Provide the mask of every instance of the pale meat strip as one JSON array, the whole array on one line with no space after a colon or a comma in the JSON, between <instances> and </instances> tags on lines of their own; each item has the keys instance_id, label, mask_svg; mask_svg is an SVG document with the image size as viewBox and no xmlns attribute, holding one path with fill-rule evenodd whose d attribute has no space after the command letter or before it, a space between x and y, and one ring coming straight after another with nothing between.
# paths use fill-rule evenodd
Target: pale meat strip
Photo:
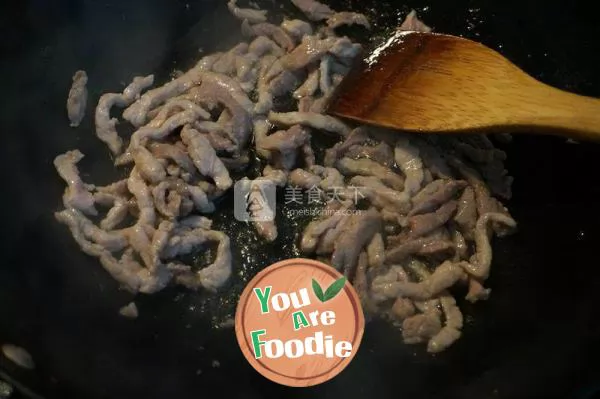
<instances>
[{"instance_id":1,"label":"pale meat strip","mask_svg":"<svg viewBox=\"0 0 600 399\"><path fill-rule=\"evenodd\" d=\"M230 188L233 183L227 169L223 163L219 158L207 139L196 130L186 125L181 132L181 138L186 145L190 156L195 165L202 175L212 178L215 182L218 189L224 191Z\"/></svg>"},{"instance_id":2,"label":"pale meat strip","mask_svg":"<svg viewBox=\"0 0 600 399\"><path fill-rule=\"evenodd\" d=\"M63 196L63 201L66 208L73 208L95 217L98 213L95 207L95 201L93 195L89 192L88 187L84 184L79 175L79 171L76 164L83 159L84 155L78 150L72 150L56 157L53 163L59 175L68 185Z\"/></svg>"},{"instance_id":3,"label":"pale meat strip","mask_svg":"<svg viewBox=\"0 0 600 399\"><path fill-rule=\"evenodd\" d=\"M266 22L267 18L267 10L258 10L247 8L239 8L237 5L237 0L230 0L227 4L229 11L237 18L241 20L247 20L251 23L257 23Z\"/></svg>"},{"instance_id":4,"label":"pale meat strip","mask_svg":"<svg viewBox=\"0 0 600 399\"><path fill-rule=\"evenodd\" d=\"M124 107L128 106L139 97L140 93L154 83L154 75L149 75L145 77L135 77L132 82L124 89L123 93L106 93L101 96L95 111L95 124L97 137L106 144L114 156L120 154L122 150L123 142L116 129L117 119L109 117L112 106Z\"/></svg>"},{"instance_id":5,"label":"pale meat strip","mask_svg":"<svg viewBox=\"0 0 600 399\"><path fill-rule=\"evenodd\" d=\"M70 89L67 101L67 112L71 127L75 127L79 126L85 114L88 94L87 87L88 76L84 70L77 70L72 78L72 85Z\"/></svg>"}]
</instances>

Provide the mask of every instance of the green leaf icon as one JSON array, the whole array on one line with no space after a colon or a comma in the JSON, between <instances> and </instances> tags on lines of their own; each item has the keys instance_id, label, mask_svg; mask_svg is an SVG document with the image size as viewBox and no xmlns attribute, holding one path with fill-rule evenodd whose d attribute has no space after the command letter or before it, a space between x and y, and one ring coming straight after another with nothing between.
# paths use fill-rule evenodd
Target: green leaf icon
<instances>
[{"instance_id":1,"label":"green leaf icon","mask_svg":"<svg viewBox=\"0 0 600 399\"><path fill-rule=\"evenodd\" d=\"M343 288L346 282L346 277L341 277L341 278L337 280L333 283L331 285L325 292L324 297L324 302L328 301L334 298Z\"/></svg>"},{"instance_id":2,"label":"green leaf icon","mask_svg":"<svg viewBox=\"0 0 600 399\"><path fill-rule=\"evenodd\" d=\"M324 295L323 291L318 282L314 279L312 279L312 287L314 292L317 297L321 302L325 302Z\"/></svg>"}]
</instances>

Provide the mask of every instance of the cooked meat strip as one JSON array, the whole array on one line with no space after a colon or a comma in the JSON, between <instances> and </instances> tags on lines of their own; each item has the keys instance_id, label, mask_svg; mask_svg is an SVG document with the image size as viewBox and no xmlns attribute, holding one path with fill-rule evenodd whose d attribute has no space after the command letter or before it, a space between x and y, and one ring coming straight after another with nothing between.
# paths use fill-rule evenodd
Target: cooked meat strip
<instances>
[{"instance_id":1,"label":"cooked meat strip","mask_svg":"<svg viewBox=\"0 0 600 399\"><path fill-rule=\"evenodd\" d=\"M249 53L254 55L259 58L264 56L267 54L271 54L277 57L281 57L285 54L284 50L272 40L265 36L257 36L250 44L248 50Z\"/></svg>"},{"instance_id":2,"label":"cooked meat strip","mask_svg":"<svg viewBox=\"0 0 600 399\"><path fill-rule=\"evenodd\" d=\"M492 251L489 237L487 231L488 224L492 222L500 223L512 229L516 228L516 222L508 216L498 213L488 213L483 215L478 219L475 230L475 243L477 250L475 254L471 258L469 263L464 262L465 264L465 271L477 278L484 280L488 279L492 258Z\"/></svg>"},{"instance_id":3,"label":"cooked meat strip","mask_svg":"<svg viewBox=\"0 0 600 399\"><path fill-rule=\"evenodd\" d=\"M161 267L152 273L147 269L141 266L138 262L133 259L132 249L125 252L120 261L118 261L108 252L101 253L99 257L100 262L107 272L117 281L133 292L139 292L149 294L157 292L165 288L171 280L171 274L165 269Z\"/></svg>"},{"instance_id":4,"label":"cooked meat strip","mask_svg":"<svg viewBox=\"0 0 600 399\"><path fill-rule=\"evenodd\" d=\"M321 175L323 179L320 184L320 187L327 192L330 192L331 196L330 200L336 200L336 198L332 198L338 193L343 194L339 191L345 187L344 178L338 170L334 168L323 168ZM340 196L343 197L343 195Z\"/></svg>"},{"instance_id":5,"label":"cooked meat strip","mask_svg":"<svg viewBox=\"0 0 600 399\"><path fill-rule=\"evenodd\" d=\"M120 308L119 313L121 316L132 319L136 319L139 315L138 309L135 303L136 302L130 302L130 303Z\"/></svg>"},{"instance_id":6,"label":"cooked meat strip","mask_svg":"<svg viewBox=\"0 0 600 399\"><path fill-rule=\"evenodd\" d=\"M362 50L362 45L358 43L353 43L348 37L343 37L336 40L333 46L329 49L329 53L337 57L338 60L346 64L351 64L354 58L360 54Z\"/></svg>"},{"instance_id":7,"label":"cooked meat strip","mask_svg":"<svg viewBox=\"0 0 600 399\"><path fill-rule=\"evenodd\" d=\"M339 39L334 37L320 39L314 36L304 36L300 45L280 59L280 63L281 67L293 72L303 69L319 60L329 51L335 46Z\"/></svg>"},{"instance_id":8,"label":"cooked meat strip","mask_svg":"<svg viewBox=\"0 0 600 399\"><path fill-rule=\"evenodd\" d=\"M446 318L445 326L434 336L428 341L427 350L430 353L437 353L446 349L460 338L463 324L463 316L453 297L449 295L445 295L440 298L440 302Z\"/></svg>"},{"instance_id":9,"label":"cooked meat strip","mask_svg":"<svg viewBox=\"0 0 600 399\"><path fill-rule=\"evenodd\" d=\"M453 227L451 230L451 237L456 249L455 257L454 261L467 260L469 248L463 235L457 229Z\"/></svg>"},{"instance_id":10,"label":"cooked meat strip","mask_svg":"<svg viewBox=\"0 0 600 399\"><path fill-rule=\"evenodd\" d=\"M305 253L310 254L314 252L318 244L320 238L329 230L335 229L342 219L348 216L341 213L336 213L322 219L316 220L309 223L303 233L300 245L301 250ZM328 209L333 211L341 209L341 203L335 202L328 205ZM324 212L327 216L328 213Z\"/></svg>"},{"instance_id":11,"label":"cooked meat strip","mask_svg":"<svg viewBox=\"0 0 600 399\"><path fill-rule=\"evenodd\" d=\"M409 31L425 32L426 33L431 32L431 28L423 23L417 16L417 12L413 9L406 17L398 29L400 30Z\"/></svg>"},{"instance_id":12,"label":"cooked meat strip","mask_svg":"<svg viewBox=\"0 0 600 399\"><path fill-rule=\"evenodd\" d=\"M18 366L27 369L32 370L35 368L35 364L31 355L24 349L20 347L10 344L2 344L1 351L4 356Z\"/></svg>"},{"instance_id":13,"label":"cooked meat strip","mask_svg":"<svg viewBox=\"0 0 600 399\"><path fill-rule=\"evenodd\" d=\"M402 321L416 314L416 309L412 300L408 299L409 298L398 297L395 301L390 310L391 316L397 320Z\"/></svg>"},{"instance_id":14,"label":"cooked meat strip","mask_svg":"<svg viewBox=\"0 0 600 399\"><path fill-rule=\"evenodd\" d=\"M113 205L106 215L104 219L100 223L100 228L107 231L112 230L119 226L125 220L129 213L129 200L124 197L115 197Z\"/></svg>"},{"instance_id":15,"label":"cooked meat strip","mask_svg":"<svg viewBox=\"0 0 600 399\"><path fill-rule=\"evenodd\" d=\"M167 175L166 171L162 164L143 146L138 146L132 150L132 155L141 176L146 180L152 184L156 184L164 180Z\"/></svg>"},{"instance_id":16,"label":"cooked meat strip","mask_svg":"<svg viewBox=\"0 0 600 399\"><path fill-rule=\"evenodd\" d=\"M288 34L296 40L296 42L300 42L304 36L311 35L313 34L313 29L310 23L297 19L290 20L285 18L281 25L281 26Z\"/></svg>"},{"instance_id":17,"label":"cooked meat strip","mask_svg":"<svg viewBox=\"0 0 600 399\"><path fill-rule=\"evenodd\" d=\"M352 12L337 12L328 18L326 23L329 28L334 29L344 25L359 25L363 26L368 29L371 29L371 26L366 16L363 14Z\"/></svg>"},{"instance_id":18,"label":"cooked meat strip","mask_svg":"<svg viewBox=\"0 0 600 399\"><path fill-rule=\"evenodd\" d=\"M356 291L360 300L366 317L377 311L376 304L372 301L369 289L369 283L367 274L368 262L368 255L363 251L359 256L357 263L356 272L352 284Z\"/></svg>"},{"instance_id":19,"label":"cooked meat strip","mask_svg":"<svg viewBox=\"0 0 600 399\"><path fill-rule=\"evenodd\" d=\"M451 255L455 252L454 244L450 241L446 241L427 238L419 238L401 244L386 250L385 256L386 262L399 262L412 255L418 254L424 256L438 254L446 254Z\"/></svg>"},{"instance_id":20,"label":"cooked meat strip","mask_svg":"<svg viewBox=\"0 0 600 399\"><path fill-rule=\"evenodd\" d=\"M363 176L355 176L350 181L351 185L359 188L360 194L365 196L375 207L382 209L394 210L402 214L406 214L410 208L410 200L406 194L392 189L385 185L378 178L371 176L367 177Z\"/></svg>"},{"instance_id":21,"label":"cooked meat strip","mask_svg":"<svg viewBox=\"0 0 600 399\"><path fill-rule=\"evenodd\" d=\"M365 126L361 126L352 130L342 143L337 143L331 148L327 150L324 161L324 165L329 167L333 167L336 163L338 159L342 157L346 152L350 148L355 145L362 144L369 140L369 132Z\"/></svg>"},{"instance_id":22,"label":"cooked meat strip","mask_svg":"<svg viewBox=\"0 0 600 399\"><path fill-rule=\"evenodd\" d=\"M161 143L154 142L149 144L148 147L150 151L156 158L163 159L169 159L173 161L187 172L190 173L195 173L196 168L193 162L185 151L180 148L176 146L171 144Z\"/></svg>"},{"instance_id":23,"label":"cooked meat strip","mask_svg":"<svg viewBox=\"0 0 600 399\"><path fill-rule=\"evenodd\" d=\"M372 280L371 288L373 300L377 303L385 302L386 300L398 297L395 294L395 290L391 290L392 284L401 281L409 281L409 276L401 265L392 265L386 272L378 275Z\"/></svg>"},{"instance_id":24,"label":"cooked meat strip","mask_svg":"<svg viewBox=\"0 0 600 399\"><path fill-rule=\"evenodd\" d=\"M318 187L322 179L318 176L307 171L303 169L295 169L290 173L289 178L289 183L293 186L297 187L301 187L307 190L312 189L310 188Z\"/></svg>"},{"instance_id":25,"label":"cooked meat strip","mask_svg":"<svg viewBox=\"0 0 600 399\"><path fill-rule=\"evenodd\" d=\"M385 167L389 168L393 166L395 161L394 158L394 153L391 147L386 142L381 142L375 146L355 145L349 148L345 155L347 158L356 159L364 159L362 158L370 159Z\"/></svg>"},{"instance_id":26,"label":"cooked meat strip","mask_svg":"<svg viewBox=\"0 0 600 399\"><path fill-rule=\"evenodd\" d=\"M285 187L287 183L289 173L286 171L280 169L276 169L269 165L264 168L262 175L264 176L258 178L257 180L265 179L272 182L279 187Z\"/></svg>"},{"instance_id":27,"label":"cooked meat strip","mask_svg":"<svg viewBox=\"0 0 600 399\"><path fill-rule=\"evenodd\" d=\"M477 206L475 200L475 191L470 187L466 187L459 200L456 214L454 217L454 221L466 239L471 240L473 239L473 231L477 222Z\"/></svg>"},{"instance_id":28,"label":"cooked meat strip","mask_svg":"<svg viewBox=\"0 0 600 399\"><path fill-rule=\"evenodd\" d=\"M372 209L369 211L350 216L351 222L335 243L335 249L332 258L332 265L339 270L343 270L345 275L350 277L354 272L358 255L372 239L374 235L380 231L382 223L381 216L376 210Z\"/></svg>"},{"instance_id":29,"label":"cooked meat strip","mask_svg":"<svg viewBox=\"0 0 600 399\"><path fill-rule=\"evenodd\" d=\"M166 120L162 126L156 127L145 126L133 133L129 146L126 152L120 156L115 161L115 165L123 165L129 163L133 160L132 151L137 147L144 145L149 140L156 140L156 141L164 139L168 136L175 130L187 124L193 123L199 116L194 110L186 110L174 115Z\"/></svg>"},{"instance_id":30,"label":"cooked meat strip","mask_svg":"<svg viewBox=\"0 0 600 399\"><path fill-rule=\"evenodd\" d=\"M446 161L440 153L440 151L432 146L424 140L417 139L413 142L419 149L419 153L424 165L433 176L439 179L452 179L454 175L451 170Z\"/></svg>"},{"instance_id":31,"label":"cooked meat strip","mask_svg":"<svg viewBox=\"0 0 600 399\"><path fill-rule=\"evenodd\" d=\"M237 18L241 20L246 20L251 23L255 24L256 23L266 22L267 18L267 10L258 10L247 8L239 8L237 5L237 0L230 0L227 4L229 11Z\"/></svg>"},{"instance_id":32,"label":"cooked meat strip","mask_svg":"<svg viewBox=\"0 0 600 399\"><path fill-rule=\"evenodd\" d=\"M419 156L419 150L417 147L410 144L408 138L404 137L399 137L396 143L395 150L395 158L396 162L406 177L404 184L404 192L410 197L411 197L420 191L424 176L423 165L420 157Z\"/></svg>"},{"instance_id":33,"label":"cooked meat strip","mask_svg":"<svg viewBox=\"0 0 600 399\"><path fill-rule=\"evenodd\" d=\"M338 239L345 231L352 221L352 218L346 217L340 220L335 227L328 229L325 233L320 240L316 251L317 255L322 255L331 254L334 252L336 243L337 243Z\"/></svg>"},{"instance_id":34,"label":"cooked meat strip","mask_svg":"<svg viewBox=\"0 0 600 399\"><path fill-rule=\"evenodd\" d=\"M404 179L400 176L389 169L370 159L360 159L356 160L348 158L343 158L336 163L336 167L340 170L340 172L347 176L359 175L366 176L373 176L377 178L382 182L391 188L398 191L402 191L404 187Z\"/></svg>"},{"instance_id":35,"label":"cooked meat strip","mask_svg":"<svg viewBox=\"0 0 600 399\"><path fill-rule=\"evenodd\" d=\"M319 130L323 130L339 134L346 137L351 131L348 126L336 118L329 116L315 113L305 112L304 113L298 112L279 113L275 112L270 112L268 118L273 123L287 126L291 126L299 124L305 126L311 127Z\"/></svg>"},{"instance_id":36,"label":"cooked meat strip","mask_svg":"<svg viewBox=\"0 0 600 399\"><path fill-rule=\"evenodd\" d=\"M424 342L437 335L442 328L440 319L436 315L429 313L425 313L423 314L418 314L405 319L402 324L402 334L404 342L408 344Z\"/></svg>"},{"instance_id":37,"label":"cooked meat strip","mask_svg":"<svg viewBox=\"0 0 600 399\"><path fill-rule=\"evenodd\" d=\"M245 20L242 24L242 33L246 36L250 37L265 36L270 38L282 48L287 51L292 51L295 46L294 40L287 34L287 32L280 27L266 22L252 25Z\"/></svg>"},{"instance_id":38,"label":"cooked meat strip","mask_svg":"<svg viewBox=\"0 0 600 399\"><path fill-rule=\"evenodd\" d=\"M189 100L185 99L175 98L176 99L169 100L162 106L156 116L149 122L147 126L157 128L163 125L167 119L181 111L188 110L193 111L199 118L207 120L211 117L209 113L197 104Z\"/></svg>"},{"instance_id":39,"label":"cooked meat strip","mask_svg":"<svg viewBox=\"0 0 600 399\"><path fill-rule=\"evenodd\" d=\"M465 299L472 303L474 303L480 300L487 300L491 293L491 289L484 287L482 282L477 278L473 276L469 276L468 288L468 292Z\"/></svg>"},{"instance_id":40,"label":"cooked meat strip","mask_svg":"<svg viewBox=\"0 0 600 399\"><path fill-rule=\"evenodd\" d=\"M96 216L98 213L94 205L94 196L89 192L88 187L84 184L79 175L79 171L76 164L83 159L84 155L78 150L72 150L56 157L53 163L59 175L68 185L63 196L63 200L65 207L79 210L91 216Z\"/></svg>"},{"instance_id":41,"label":"cooked meat strip","mask_svg":"<svg viewBox=\"0 0 600 399\"><path fill-rule=\"evenodd\" d=\"M195 165L202 175L212 178L215 182L218 189L224 191L230 188L233 183L225 166L219 158L207 139L196 130L187 125L182 130L181 137L183 141L187 146L189 154Z\"/></svg>"},{"instance_id":42,"label":"cooked meat strip","mask_svg":"<svg viewBox=\"0 0 600 399\"><path fill-rule=\"evenodd\" d=\"M467 186L466 182L459 180L438 179L428 184L415 195L412 199L413 206L408 215L410 216L432 212L440 206L455 198L456 194Z\"/></svg>"},{"instance_id":43,"label":"cooked meat strip","mask_svg":"<svg viewBox=\"0 0 600 399\"><path fill-rule=\"evenodd\" d=\"M332 84L333 85L331 73L331 69L333 61L333 57L329 55L324 55L321 59L319 68L320 74L319 88L324 95L328 94L333 88Z\"/></svg>"},{"instance_id":44,"label":"cooked meat strip","mask_svg":"<svg viewBox=\"0 0 600 399\"><path fill-rule=\"evenodd\" d=\"M180 284L192 289L197 289L201 287L211 291L214 291L223 286L231 274L232 268L232 261L229 237L221 232L209 230L197 229L190 233L196 240L185 242L183 241L168 245L183 246L184 253L190 253L197 245L203 245L208 242L217 242L218 244L216 257L212 264L194 273L188 266L173 263L169 264L170 269L175 269L175 281Z\"/></svg>"},{"instance_id":45,"label":"cooked meat strip","mask_svg":"<svg viewBox=\"0 0 600 399\"><path fill-rule=\"evenodd\" d=\"M443 226L451 219L455 212L457 207L457 201L450 201L445 204L435 211L430 213L419 215L410 216L408 219L409 232L407 234L408 239L412 239L423 236L434 231Z\"/></svg>"},{"instance_id":46,"label":"cooked meat strip","mask_svg":"<svg viewBox=\"0 0 600 399\"><path fill-rule=\"evenodd\" d=\"M396 290L397 294L408 298L420 300L427 300L438 295L458 282L466 277L464 270L461 266L450 261L446 261L437 267L430 277L418 283L410 282L400 282L392 283L389 289Z\"/></svg>"},{"instance_id":47,"label":"cooked meat strip","mask_svg":"<svg viewBox=\"0 0 600 399\"><path fill-rule=\"evenodd\" d=\"M293 96L294 98L299 99L306 97L314 96L319 87L320 79L320 69L316 69L310 73L305 81L299 88L294 91Z\"/></svg>"},{"instance_id":48,"label":"cooked meat strip","mask_svg":"<svg viewBox=\"0 0 600 399\"><path fill-rule=\"evenodd\" d=\"M382 233L376 233L366 248L368 257L368 264L370 268L378 268L382 267L385 262L385 245L383 239Z\"/></svg>"},{"instance_id":49,"label":"cooked meat strip","mask_svg":"<svg viewBox=\"0 0 600 399\"><path fill-rule=\"evenodd\" d=\"M88 79L86 72L82 70L77 70L72 78L72 85L70 89L67 101L67 112L71 127L77 127L81 122L85 114L88 92L86 87Z\"/></svg>"},{"instance_id":50,"label":"cooked meat strip","mask_svg":"<svg viewBox=\"0 0 600 399\"><path fill-rule=\"evenodd\" d=\"M319 21L327 19L334 15L336 11L334 11L326 5L319 2L315 0L292 0L292 3L304 13L309 20L314 21Z\"/></svg>"}]
</instances>

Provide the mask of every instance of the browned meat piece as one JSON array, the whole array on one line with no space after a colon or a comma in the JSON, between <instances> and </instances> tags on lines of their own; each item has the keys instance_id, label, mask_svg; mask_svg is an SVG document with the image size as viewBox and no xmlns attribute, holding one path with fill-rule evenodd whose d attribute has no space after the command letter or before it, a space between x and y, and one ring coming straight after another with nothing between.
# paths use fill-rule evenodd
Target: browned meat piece
<instances>
[{"instance_id":1,"label":"browned meat piece","mask_svg":"<svg viewBox=\"0 0 600 399\"><path fill-rule=\"evenodd\" d=\"M399 175L387 168L374 161L367 159L360 159L356 160L348 158L344 158L339 160L336 165L342 174L349 176L359 175L366 176L373 176L377 178L382 182L391 188L398 191L402 191L404 187L404 179Z\"/></svg>"},{"instance_id":2,"label":"browned meat piece","mask_svg":"<svg viewBox=\"0 0 600 399\"><path fill-rule=\"evenodd\" d=\"M440 332L442 328L440 318L433 314L417 314L404 320L402 324L402 335L405 343L410 344L425 342Z\"/></svg>"},{"instance_id":3,"label":"browned meat piece","mask_svg":"<svg viewBox=\"0 0 600 399\"><path fill-rule=\"evenodd\" d=\"M446 261L436 268L431 276L418 283L410 282L397 282L391 284L390 289L394 290L400 296L418 300L427 300L438 295L458 282L466 277L464 270L461 266L450 261Z\"/></svg>"},{"instance_id":4,"label":"browned meat piece","mask_svg":"<svg viewBox=\"0 0 600 399\"><path fill-rule=\"evenodd\" d=\"M385 254L386 262L399 262L407 258L412 255L432 256L433 255L452 256L455 250L454 245L451 241L445 241L426 238L420 238L415 240L409 241L387 250Z\"/></svg>"},{"instance_id":5,"label":"browned meat piece","mask_svg":"<svg viewBox=\"0 0 600 399\"><path fill-rule=\"evenodd\" d=\"M250 25L247 20L242 23L242 33L246 36L250 37L265 36L270 38L279 46L287 51L292 51L295 46L293 39L280 27L266 22Z\"/></svg>"},{"instance_id":6,"label":"browned meat piece","mask_svg":"<svg viewBox=\"0 0 600 399\"><path fill-rule=\"evenodd\" d=\"M408 239L414 239L432 232L446 224L452 217L456 211L457 203L456 201L449 201L437 210L431 213L420 215L415 215L408 218L409 231L407 235Z\"/></svg>"},{"instance_id":7,"label":"browned meat piece","mask_svg":"<svg viewBox=\"0 0 600 399\"><path fill-rule=\"evenodd\" d=\"M196 130L186 125L181 132L182 141L186 144L190 157L201 174L213 179L218 189L224 191L229 189L233 183L228 171L210 144L209 140Z\"/></svg>"},{"instance_id":8,"label":"browned meat piece","mask_svg":"<svg viewBox=\"0 0 600 399\"><path fill-rule=\"evenodd\" d=\"M314 21L319 21L324 20L331 17L335 12L330 8L326 5L319 2L315 0L292 0L292 3L304 13L309 20Z\"/></svg>"},{"instance_id":9,"label":"browned meat piece","mask_svg":"<svg viewBox=\"0 0 600 399\"><path fill-rule=\"evenodd\" d=\"M357 259L359 254L372 239L374 235L381 231L382 222L381 215L376 210L372 209L363 213L349 216L351 221L335 243L335 249L332 258L332 264L336 269L344 271L345 275L350 277L353 273L355 268Z\"/></svg>"},{"instance_id":10,"label":"browned meat piece","mask_svg":"<svg viewBox=\"0 0 600 399\"><path fill-rule=\"evenodd\" d=\"M368 262L369 268L378 268L382 267L385 262L385 246L382 235L381 233L378 233L373 236L373 238L367 247Z\"/></svg>"},{"instance_id":11,"label":"browned meat piece","mask_svg":"<svg viewBox=\"0 0 600 399\"><path fill-rule=\"evenodd\" d=\"M309 131L300 125L296 125L285 131L279 131L260 139L257 137L256 146L270 152L274 151L280 154L282 164L285 169L290 169L294 166L298 149L305 144L309 137Z\"/></svg>"},{"instance_id":12,"label":"browned meat piece","mask_svg":"<svg viewBox=\"0 0 600 399\"><path fill-rule=\"evenodd\" d=\"M301 250L305 253L309 254L314 252L316 249L320 238L329 230L335 229L343 218L347 218L348 216L341 213L337 213L323 219L311 222L304 231L300 245ZM339 203L335 204L339 206Z\"/></svg>"},{"instance_id":13,"label":"browned meat piece","mask_svg":"<svg viewBox=\"0 0 600 399\"><path fill-rule=\"evenodd\" d=\"M473 233L477 220L477 206L475 200L475 192L471 187L467 187L463 192L459 200L456 214L454 218L454 221L466 239L471 240L473 239Z\"/></svg>"},{"instance_id":14,"label":"browned meat piece","mask_svg":"<svg viewBox=\"0 0 600 399\"><path fill-rule=\"evenodd\" d=\"M267 10L258 10L247 8L239 8L237 5L237 0L230 0L227 4L229 11L237 18L241 20L246 20L249 22L254 24L259 23L266 22L267 18Z\"/></svg>"},{"instance_id":15,"label":"browned meat piece","mask_svg":"<svg viewBox=\"0 0 600 399\"><path fill-rule=\"evenodd\" d=\"M359 192L371 201L372 204L378 208L392 210L396 211L402 214L406 214L410 208L410 199L404 192L400 192L392 189L383 184L380 180L375 177L354 176L350 181L351 185L359 188Z\"/></svg>"},{"instance_id":16,"label":"browned meat piece","mask_svg":"<svg viewBox=\"0 0 600 399\"><path fill-rule=\"evenodd\" d=\"M94 216L98 213L94 205L95 201L93 195L89 192L88 187L84 184L79 175L79 171L76 164L83 159L84 155L78 150L73 150L56 157L53 162L56 169L61 178L66 182L68 186L63 196L63 203L66 208L73 208L81 211L89 215Z\"/></svg>"},{"instance_id":17,"label":"browned meat piece","mask_svg":"<svg viewBox=\"0 0 600 399\"><path fill-rule=\"evenodd\" d=\"M314 96L316 92L319 88L320 76L320 69L316 69L310 73L305 81L299 88L294 91L293 96L296 99L301 99L305 97L310 97Z\"/></svg>"},{"instance_id":18,"label":"browned meat piece","mask_svg":"<svg viewBox=\"0 0 600 399\"><path fill-rule=\"evenodd\" d=\"M120 308L119 313L121 316L132 319L136 319L139 315L138 309L136 304L134 303L136 302L130 302L130 303Z\"/></svg>"},{"instance_id":19,"label":"browned meat piece","mask_svg":"<svg viewBox=\"0 0 600 399\"><path fill-rule=\"evenodd\" d=\"M327 21L327 26L332 29L335 29L341 26L346 25L361 25L368 29L371 29L371 26L366 16L362 14L353 12L337 12L330 17Z\"/></svg>"},{"instance_id":20,"label":"browned meat piece","mask_svg":"<svg viewBox=\"0 0 600 399\"><path fill-rule=\"evenodd\" d=\"M82 70L78 70L72 77L72 85L70 89L67 101L67 112L71 127L77 127L81 122L85 114L88 93L86 87L88 79L86 72Z\"/></svg>"},{"instance_id":21,"label":"browned meat piece","mask_svg":"<svg viewBox=\"0 0 600 399\"><path fill-rule=\"evenodd\" d=\"M412 31L423 32L428 33L426 32L431 32L431 28L423 23L422 21L418 19L416 10L412 10L407 16L400 26L398 30Z\"/></svg>"},{"instance_id":22,"label":"browned meat piece","mask_svg":"<svg viewBox=\"0 0 600 399\"><path fill-rule=\"evenodd\" d=\"M488 235L487 228L489 223L494 222L500 223L512 229L516 229L516 222L511 218L503 214L497 213L487 213L480 217L477 222L475 230L475 242L477 250L475 254L471 258L470 263L463 262L465 270L468 273L479 279L486 280L489 275L492 258L492 249L490 243L490 239Z\"/></svg>"},{"instance_id":23,"label":"browned meat piece","mask_svg":"<svg viewBox=\"0 0 600 399\"><path fill-rule=\"evenodd\" d=\"M335 227L327 230L320 240L316 251L317 255L321 255L330 254L334 252L336 243L338 239L345 231L345 230L352 220L350 217L344 217L339 221Z\"/></svg>"},{"instance_id":24,"label":"browned meat piece","mask_svg":"<svg viewBox=\"0 0 600 399\"><path fill-rule=\"evenodd\" d=\"M393 298L397 297L395 290L391 289L394 283L401 281L409 281L409 276L401 265L392 265L387 272L376 276L373 280L371 286L371 290L373 299L377 304Z\"/></svg>"},{"instance_id":25,"label":"browned meat piece","mask_svg":"<svg viewBox=\"0 0 600 399\"><path fill-rule=\"evenodd\" d=\"M426 186L413 197L412 200L413 207L409 213L409 216L432 212L440 206L446 203L455 197L459 191L463 189L467 186L466 182L459 180L454 180L438 179L440 180L435 180Z\"/></svg>"},{"instance_id":26,"label":"browned meat piece","mask_svg":"<svg viewBox=\"0 0 600 399\"><path fill-rule=\"evenodd\" d=\"M394 153L391 147L386 142L381 142L375 146L355 145L349 148L345 155L347 157L353 159L361 159L363 158L370 159L388 168L393 166L395 161L394 158Z\"/></svg>"}]
</instances>

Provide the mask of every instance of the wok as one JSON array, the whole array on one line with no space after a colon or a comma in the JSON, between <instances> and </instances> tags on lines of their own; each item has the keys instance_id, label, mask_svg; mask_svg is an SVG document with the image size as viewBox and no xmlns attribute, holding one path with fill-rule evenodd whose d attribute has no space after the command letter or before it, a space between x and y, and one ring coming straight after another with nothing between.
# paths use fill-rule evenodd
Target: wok
<instances>
[{"instance_id":1,"label":"wok","mask_svg":"<svg viewBox=\"0 0 600 399\"><path fill-rule=\"evenodd\" d=\"M225 198L215 222L233 237L236 276L217 298L176 288L136 299L141 313L134 322L119 316L117 310L134 298L120 289L95 260L82 254L65 228L54 221L52 213L59 208L63 187L52 166L54 156L77 146L86 156L80 168L100 183L107 183L116 176L105 148L92 134L92 108L102 92L118 90L135 75L157 72L162 82L174 68L186 69L198 56L199 47L208 52L226 48L239 40L239 22L229 15L223 0L62 0L51 2L32 0L10 5L3 3L1 16L2 142L2 226L0 280L0 340L26 347L38 365L34 372L24 371L0 357L0 377L23 390L20 395L53 398L194 398L214 391L227 398L397 397L402 398L586 398L600 390L600 369L595 354L600 350L600 326L597 307L600 289L600 269L596 265L600 218L597 208L600 186L596 174L600 147L593 144L573 144L551 137L517 137L508 147L508 170L515 176L514 197L508 204L521 229L516 235L495 242L491 300L473 305L461 304L467 321L462 339L445 352L432 357L421 347L403 345L400 333L385 322L372 321L356 357L342 374L321 386L296 390L271 383L253 370L240 353L232 328L211 328L211 321L219 323L233 313L237 294L259 269L294 254L295 229L302 221L279 218L280 239L268 246L256 239L251 226L233 222L232 198ZM513 1L350 1L330 1L334 8L364 11L375 20L379 34L394 25L412 8L417 8L426 22L441 32L463 35L489 44L543 82L583 94L600 96L599 26L590 7L579 2L529 0ZM69 129L64 106L73 71L85 68L90 76L88 112L81 128ZM264 1L267 8L293 10L288 2Z\"/></svg>"}]
</instances>

